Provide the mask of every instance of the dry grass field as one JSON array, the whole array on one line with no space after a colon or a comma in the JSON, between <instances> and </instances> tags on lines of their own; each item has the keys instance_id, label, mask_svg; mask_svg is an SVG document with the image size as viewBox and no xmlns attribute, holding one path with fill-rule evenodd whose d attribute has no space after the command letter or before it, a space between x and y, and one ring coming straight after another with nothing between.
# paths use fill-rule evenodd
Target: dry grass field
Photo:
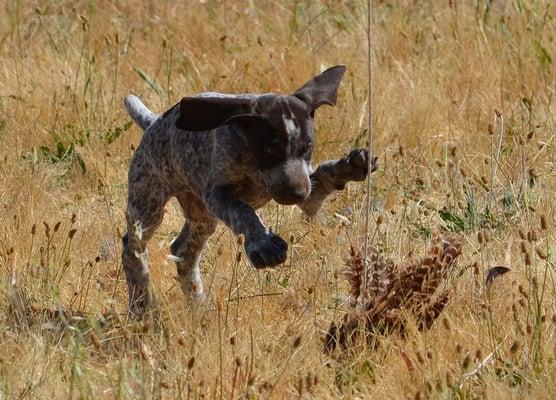
<instances>
[{"instance_id":1,"label":"dry grass field","mask_svg":"<svg viewBox=\"0 0 556 400\"><path fill-rule=\"evenodd\" d=\"M380 160L379 170L373 174L369 242L395 262L424 255L436 231L463 235L463 251L444 286L450 290L449 304L431 329L420 333L409 320L406 335L377 336L378 346L361 345L349 353L323 354L323 337L332 321L340 322L348 303L348 285L342 273L351 247L360 248L365 236L366 184L352 184L332 197L316 220L307 223L297 208L270 204L260 211L264 221L291 244L286 264L272 270L255 270L246 259L239 241L222 225L212 237L200 263L209 299L203 307L189 310L177 283L175 267L168 258L169 244L182 227L181 211L175 201L168 204L164 223L150 243L151 276L158 303L157 312L141 322L127 318L127 292L120 259L129 160L142 135L123 108L123 97L133 91L155 112L163 112L183 96L207 90L229 92L290 92L326 67L342 63L349 67L340 88L337 106L318 109L316 118L317 142L314 162L341 156L351 148L366 145L368 113L366 6L365 0L313 0L61 1L0 0L0 399L168 399L414 398L463 399L556 399L556 178L556 6L551 0L373 1L372 30L372 145ZM505 266L511 270L487 287L484 277L493 266Z\"/></svg>"}]
</instances>

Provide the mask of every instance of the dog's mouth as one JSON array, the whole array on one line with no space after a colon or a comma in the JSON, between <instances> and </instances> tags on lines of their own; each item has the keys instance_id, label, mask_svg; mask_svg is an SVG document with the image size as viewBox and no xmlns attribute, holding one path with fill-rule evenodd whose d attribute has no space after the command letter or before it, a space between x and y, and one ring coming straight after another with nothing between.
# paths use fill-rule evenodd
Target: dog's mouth
<instances>
[{"instance_id":1,"label":"dog's mouth","mask_svg":"<svg viewBox=\"0 0 556 400\"><path fill-rule=\"evenodd\" d=\"M300 190L294 191L296 190L288 190L282 191L278 194L272 194L272 198L278 203L282 205L292 205L299 204L306 200L309 195L309 191Z\"/></svg>"},{"instance_id":2,"label":"dog's mouth","mask_svg":"<svg viewBox=\"0 0 556 400\"><path fill-rule=\"evenodd\" d=\"M308 198L310 194L310 190L302 189L296 189L289 187L278 187L271 185L263 178L263 182L267 193L269 193L273 200L282 205L291 205L300 204Z\"/></svg>"}]
</instances>

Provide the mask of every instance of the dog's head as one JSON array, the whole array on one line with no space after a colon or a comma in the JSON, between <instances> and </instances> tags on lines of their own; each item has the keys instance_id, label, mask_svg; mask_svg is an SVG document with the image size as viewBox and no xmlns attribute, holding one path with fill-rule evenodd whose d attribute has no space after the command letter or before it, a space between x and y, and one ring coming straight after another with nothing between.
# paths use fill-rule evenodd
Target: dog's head
<instances>
[{"instance_id":1,"label":"dog's head","mask_svg":"<svg viewBox=\"0 0 556 400\"><path fill-rule=\"evenodd\" d=\"M180 105L180 115L176 123L177 128L187 131L204 131L211 130L223 125L230 125L241 135L255 159L267 189L273 199L282 204L294 204L302 202L310 194L311 188L310 176L311 170L310 162L315 139L313 121L315 110L322 105L335 105L338 86L345 72L345 66L336 66L325 71L309 81L291 95L265 94L248 96L210 95L182 98Z\"/></svg>"}]
</instances>

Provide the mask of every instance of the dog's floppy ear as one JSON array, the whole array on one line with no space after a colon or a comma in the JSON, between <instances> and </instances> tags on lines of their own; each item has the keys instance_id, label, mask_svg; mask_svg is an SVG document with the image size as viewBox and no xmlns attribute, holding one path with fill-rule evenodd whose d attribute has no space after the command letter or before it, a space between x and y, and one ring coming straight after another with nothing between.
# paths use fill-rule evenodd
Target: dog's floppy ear
<instances>
[{"instance_id":1,"label":"dog's floppy ear","mask_svg":"<svg viewBox=\"0 0 556 400\"><path fill-rule=\"evenodd\" d=\"M304 101L308 106L311 113L317 108L325 104L334 106L336 104L337 92L339 84L346 70L346 66L340 65L326 70L319 75L313 78L296 91L293 95Z\"/></svg>"},{"instance_id":2,"label":"dog's floppy ear","mask_svg":"<svg viewBox=\"0 0 556 400\"><path fill-rule=\"evenodd\" d=\"M235 117L245 114L251 114L251 101L248 99L244 99L229 97L183 97L179 105L180 115L176 122L176 128L186 131L208 131L227 123Z\"/></svg>"}]
</instances>

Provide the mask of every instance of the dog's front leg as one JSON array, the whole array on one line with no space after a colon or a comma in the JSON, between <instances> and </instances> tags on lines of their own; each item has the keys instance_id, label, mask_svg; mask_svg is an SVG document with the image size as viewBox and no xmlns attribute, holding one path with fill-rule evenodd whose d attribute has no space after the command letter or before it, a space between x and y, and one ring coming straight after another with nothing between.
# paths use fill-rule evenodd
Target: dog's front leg
<instances>
[{"instance_id":1,"label":"dog's front leg","mask_svg":"<svg viewBox=\"0 0 556 400\"><path fill-rule=\"evenodd\" d=\"M263 224L256 212L248 205L234 198L227 187L212 187L206 191L203 197L209 211L216 217L222 221L236 234L240 234L244 235L245 241L244 247L248 257L255 268L261 268L275 266L282 263L286 260L288 244L284 240L267 229Z\"/></svg>"},{"instance_id":2,"label":"dog's front leg","mask_svg":"<svg viewBox=\"0 0 556 400\"><path fill-rule=\"evenodd\" d=\"M367 177L369 166L369 158L368 151L364 149L354 149L346 156L338 160L331 160L321 163L311 175L312 190L308 198L298 206L309 216L315 216L320 209L326 198L333 192L337 190L343 190L348 182L353 181L363 181ZM377 158L373 157L371 164L371 173L377 169Z\"/></svg>"}]
</instances>

